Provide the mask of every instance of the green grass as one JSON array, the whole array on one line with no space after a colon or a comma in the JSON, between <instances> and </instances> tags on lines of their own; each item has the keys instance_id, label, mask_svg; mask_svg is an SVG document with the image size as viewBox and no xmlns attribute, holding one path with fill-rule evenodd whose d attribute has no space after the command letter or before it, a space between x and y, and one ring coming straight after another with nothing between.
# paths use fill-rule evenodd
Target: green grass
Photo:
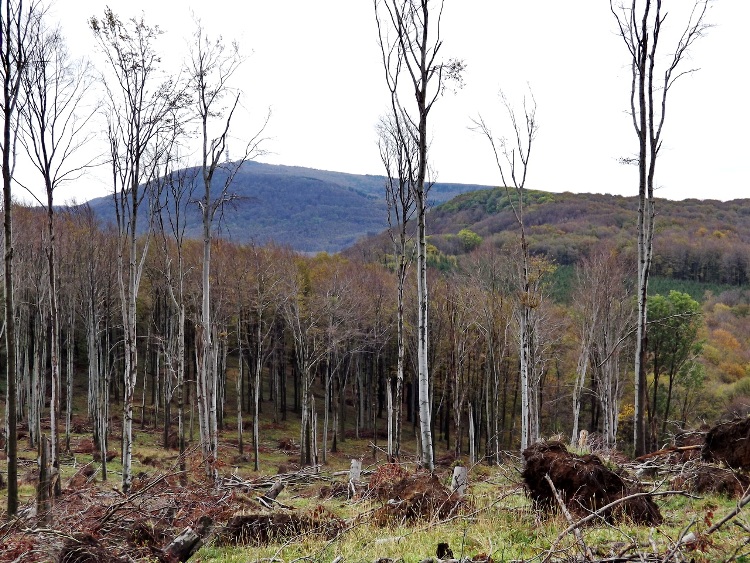
<instances>
[{"instance_id":1,"label":"green grass","mask_svg":"<svg viewBox=\"0 0 750 563\"><path fill-rule=\"evenodd\" d=\"M373 499L320 499L318 494L324 483L315 480L309 485L291 485L280 494L279 501L300 511L310 511L321 505L347 522L347 529L333 541L310 533L289 541L262 546L218 546L209 542L190 561L241 563L275 560L286 563L301 561L328 562L341 555L346 563L369 562L385 557L415 563L435 554L437 543L448 542L455 557L473 557L482 553L491 555L494 561L529 559L544 553L568 525L562 516L542 517L533 511L520 486L519 467L511 465L491 466L481 464L470 468L469 512L446 522L421 521L407 526L377 527L369 516L381 504ZM623 544L636 542L642 551L650 553L652 543L664 554L692 521L692 532L701 532L735 506L735 501L713 496L698 498L667 496L656 499L665 521L655 530L626 523L617 526L595 525L581 529L585 542L603 556ZM254 471L251 432L245 432L245 454L240 456L237 449L236 418L227 418L220 442L221 474L237 473L245 478L276 475L280 466L298 463L297 454L284 452L278 446L281 439L299 440L299 421L291 411L288 420L274 423L268 418L261 423L261 460L259 472ZM133 475L170 471L176 464L176 451L161 448L161 428L142 429L136 422L133 467ZM363 458L363 467L368 470L385 461L382 452L373 460L371 439L349 439L339 444L341 452L328 455L328 464L321 469L326 474L347 469L351 457ZM743 539L734 525L728 524L700 549L686 555L698 562L724 560ZM92 454L74 454L73 458L61 467L63 486L82 465L90 463L97 469L96 486L119 488L121 477L119 456L109 463L109 480L105 486L100 480L98 463L92 462ZM21 462L20 476L31 475L37 452L28 446L28 439L19 441ZM21 504L33 501L36 484L28 478L21 481ZM559 543L560 553L578 553L578 547L570 534ZM417 450L413 435L405 431L403 448L407 453ZM90 439L90 433L72 435L71 443L74 449L80 441ZM443 483L449 479L450 467L437 470ZM114 436L110 441L110 450L119 450L119 441ZM5 504L5 491L0 491L0 503ZM333 477L344 483L345 476ZM0 471L6 464L0 461Z\"/></svg>"},{"instance_id":2,"label":"green grass","mask_svg":"<svg viewBox=\"0 0 750 563\"><path fill-rule=\"evenodd\" d=\"M334 541L309 535L291 541L264 546L204 547L197 555L197 561L211 562L244 562L268 560L292 561L301 560L326 562L340 556L347 562L370 562L383 557L415 563L435 554L437 543L448 542L456 558L488 554L496 561L523 560L535 557L547 551L568 524L562 516L541 517L532 510L526 496L508 480L508 467L480 467L472 470L469 514L444 522L418 522L411 526L377 527L367 518L355 522L353 514L366 514L380 504L368 500L351 503L333 500L325 503L327 508L344 518L350 518L351 526ZM692 520L696 523L689 529L694 532L705 531L708 521L714 521L734 507L734 501L719 497L690 498L682 496L668 496L657 499L665 521L656 529L626 523L617 525L593 525L581 529L584 540L597 554L603 557L627 544L637 543L641 551L650 552L655 545L660 553L666 553ZM714 535L704 547L688 554L697 561L714 561L722 559L741 540L729 524L725 529ZM579 548L570 534L557 545L562 553L577 553ZM301 507L302 503L282 497L282 502Z\"/></svg>"}]
</instances>

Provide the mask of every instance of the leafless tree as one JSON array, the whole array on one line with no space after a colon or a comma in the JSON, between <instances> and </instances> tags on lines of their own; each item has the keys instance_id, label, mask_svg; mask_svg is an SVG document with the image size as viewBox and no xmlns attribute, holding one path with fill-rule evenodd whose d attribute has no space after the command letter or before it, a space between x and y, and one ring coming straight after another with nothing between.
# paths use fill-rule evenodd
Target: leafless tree
<instances>
[{"instance_id":1,"label":"leafless tree","mask_svg":"<svg viewBox=\"0 0 750 563\"><path fill-rule=\"evenodd\" d=\"M454 79L459 82L465 65L461 60L441 60L442 41L440 27L443 5L443 0L373 0L386 84L391 94L391 107L397 126L397 133L405 145L409 143L416 147L416 164L413 188L417 214L417 280L418 318L418 376L421 443L421 463L432 471L434 464L433 443L431 425L430 382L428 367L428 320L426 216L428 187L428 117L433 106L443 91L448 80ZM411 112L404 103L406 99L416 100ZM407 84L401 85L400 80L405 77Z\"/></svg>"},{"instance_id":2,"label":"leafless tree","mask_svg":"<svg viewBox=\"0 0 750 563\"><path fill-rule=\"evenodd\" d=\"M197 22L187 66L189 85L193 98L193 109L199 125L202 144L201 157L201 175L203 194L198 202L202 218L203 254L201 319L196 331L196 338L200 338L198 370L197 394L202 451L207 463L207 474L214 475L218 445L216 382L217 374L212 371L212 366L216 364L216 345L212 337L210 277L211 263L211 244L213 236L213 223L216 215L233 196L229 191L232 181L244 162L261 154L262 135L269 118L246 144L239 159L223 162L233 118L240 102L241 92L232 88L231 80L243 61L237 44L226 45L221 38L214 40L209 39L201 23ZM217 189L214 183L216 170L222 170L223 176Z\"/></svg>"},{"instance_id":3,"label":"leafless tree","mask_svg":"<svg viewBox=\"0 0 750 563\"><path fill-rule=\"evenodd\" d=\"M108 477L107 458L110 405L109 397L112 380L112 361L113 353L110 341L110 319L116 314L114 309L116 274L112 256L116 254L118 238L114 229L104 227L97 219L93 210L88 205L72 209L71 222L77 226L68 251L71 260L65 260L66 256L61 255L61 264L73 261L73 252L81 264L79 274L74 280L77 286L77 299L80 304L82 317L84 322L88 363L88 380L87 409L89 417L93 420L93 439L102 456L101 477L104 482ZM68 345L68 372L72 372L72 358L71 341Z\"/></svg>"},{"instance_id":4,"label":"leafless tree","mask_svg":"<svg viewBox=\"0 0 750 563\"><path fill-rule=\"evenodd\" d=\"M469 259L470 268L473 274L468 281L478 286L478 295L474 302L478 329L483 335L487 360L483 394L485 398L484 410L488 426L485 454L490 463L501 463L501 437L506 428L506 400L508 393L509 382L503 366L507 358L511 344L512 311L507 291L509 274L507 261L493 245L485 245L473 253Z\"/></svg>"},{"instance_id":5,"label":"leafless tree","mask_svg":"<svg viewBox=\"0 0 750 563\"><path fill-rule=\"evenodd\" d=\"M405 115L391 114L382 118L378 126L380 155L386 171L385 191L388 208L389 233L394 249L394 266L397 282L397 365L395 398L389 389L388 396L389 406L388 421L388 455L397 459L400 457L405 350L404 337L404 290L408 269L414 255L412 238L409 233L409 222L413 217L415 209L414 189L417 153L417 147L414 142L415 134L400 135L400 131L407 131L410 124Z\"/></svg>"},{"instance_id":6,"label":"leafless tree","mask_svg":"<svg viewBox=\"0 0 750 563\"><path fill-rule=\"evenodd\" d=\"M22 111L25 132L21 140L31 161L42 177L46 194L47 226L45 253L47 261L49 312L52 336L50 343L51 387L50 410L50 464L58 469L60 400L61 392L60 343L61 326L58 298L54 192L63 182L77 179L93 160L80 158L80 149L92 138L86 127L93 114L91 107L85 107L84 99L91 82L87 64L71 59L60 30L47 28L43 18L38 18L33 25L37 40L31 53L31 60L23 79L25 102Z\"/></svg>"},{"instance_id":7,"label":"leafless tree","mask_svg":"<svg viewBox=\"0 0 750 563\"><path fill-rule=\"evenodd\" d=\"M6 0L0 7L0 69L3 91L1 100L3 125L2 148L2 166L4 229L5 336L7 360L7 404L6 408L8 445L8 489L7 514L12 518L18 510L17 451L17 380L16 329L14 315L13 274L12 182L15 165L15 151L20 107L19 103L23 98L22 77L28 67L33 44L37 41L33 27L41 14L41 4L35 0L25 3L21 0Z\"/></svg>"},{"instance_id":8,"label":"leafless tree","mask_svg":"<svg viewBox=\"0 0 750 563\"><path fill-rule=\"evenodd\" d=\"M519 286L519 305L517 315L519 347L522 412L521 437L521 450L525 449L535 440L534 429L539 427L533 421L531 365L530 360L534 309L540 304L539 290L541 286L544 267L536 272L529 253L524 216L528 168L533 142L538 131L538 123L536 119L536 103L532 95L523 101L523 115L519 117L502 91L500 96L509 118L513 135L510 141L504 137L497 138L481 116L474 120L474 129L486 137L491 147L503 186L506 190L509 201L519 228L520 240L520 253L518 282Z\"/></svg>"},{"instance_id":9,"label":"leafless tree","mask_svg":"<svg viewBox=\"0 0 750 563\"><path fill-rule=\"evenodd\" d=\"M645 420L646 396L647 313L647 292L651 265L654 228L654 186L657 158L663 141L662 133L666 115L668 93L679 78L698 69L680 70L694 42L704 34L708 27L705 20L710 0L698 0L693 3L689 18L669 55L662 58L660 42L668 12L662 11L662 0L647 0L622 3L610 0L610 7L618 26L619 34L628 49L631 70L630 113L639 145L638 156L624 161L638 164L639 176L638 246L637 295L638 301L635 364L634 452L636 456L646 454L646 429Z\"/></svg>"},{"instance_id":10,"label":"leafless tree","mask_svg":"<svg viewBox=\"0 0 750 563\"><path fill-rule=\"evenodd\" d=\"M579 342L579 349L572 396L572 420L571 443L576 443L579 437L579 427L581 403L584 391L590 378L591 355L602 306L597 289L601 280L599 276L600 269L596 267L600 261L593 259L583 261L582 265L576 269L576 288L573 299L572 315Z\"/></svg>"},{"instance_id":11,"label":"leafless tree","mask_svg":"<svg viewBox=\"0 0 750 563\"><path fill-rule=\"evenodd\" d=\"M188 210L195 187L195 178L196 172L188 168L176 169L182 161L179 154L179 147L175 146L167 171L165 188L162 192L163 199L159 206L158 220L162 254L163 252L162 272L173 311L168 324L169 333L164 345L164 351L167 371L170 375L170 381L164 385L171 385L174 380L174 390L177 397L178 419L178 447L180 459L180 470L185 471L185 462L184 455L186 446L184 416L186 363L185 359L186 295L186 282L189 272L185 257L185 234ZM166 417L165 424L165 448L168 442L169 423ZM168 400L164 407L168 410Z\"/></svg>"},{"instance_id":12,"label":"leafless tree","mask_svg":"<svg viewBox=\"0 0 750 563\"><path fill-rule=\"evenodd\" d=\"M250 368L253 379L253 442L255 471L259 471L259 453L260 433L259 420L262 371L273 351L269 343L275 327L275 320L282 306L283 294L281 289L283 285L277 263L278 255L273 247L265 248L252 244L244 249L249 260L247 281L249 307L254 330L252 355L255 364ZM242 405L238 400L238 409Z\"/></svg>"},{"instance_id":13,"label":"leafless tree","mask_svg":"<svg viewBox=\"0 0 750 563\"><path fill-rule=\"evenodd\" d=\"M297 368L301 381L302 390L301 397L300 465L309 465L315 462L313 454L312 399L311 385L315 368L326 358L328 349L326 345L325 332L328 320L324 311L315 305L306 264L298 263L291 257L282 265L286 268L282 278L285 282L284 292L287 296L283 301L282 313L293 339Z\"/></svg>"},{"instance_id":14,"label":"leafless tree","mask_svg":"<svg viewBox=\"0 0 750 563\"><path fill-rule=\"evenodd\" d=\"M155 192L162 169L163 161L174 141L175 108L179 100L174 81L162 75L159 66L160 60L155 44L160 32L159 28L147 25L143 17L123 22L108 7L102 18L92 17L89 22L107 61L108 72L104 76L103 82L107 92L107 137L110 146L113 192L118 229L118 279L123 323L125 354L123 412L122 485L125 492L131 490L131 478L133 402L137 377L137 298L151 235L151 225L156 202ZM139 237L138 231L142 224L139 218L144 211L148 216L146 237Z\"/></svg>"}]
</instances>

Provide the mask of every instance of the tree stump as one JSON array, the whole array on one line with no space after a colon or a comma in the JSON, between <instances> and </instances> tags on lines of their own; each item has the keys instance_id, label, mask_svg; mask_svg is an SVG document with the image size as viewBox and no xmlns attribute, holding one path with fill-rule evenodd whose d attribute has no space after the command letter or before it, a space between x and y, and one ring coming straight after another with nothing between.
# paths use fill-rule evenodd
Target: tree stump
<instances>
[{"instance_id":1,"label":"tree stump","mask_svg":"<svg viewBox=\"0 0 750 563\"><path fill-rule=\"evenodd\" d=\"M274 484L267 492L257 498L258 501L267 508L271 508L274 502L281 491L285 488L285 483L281 480L277 480Z\"/></svg>"},{"instance_id":2,"label":"tree stump","mask_svg":"<svg viewBox=\"0 0 750 563\"><path fill-rule=\"evenodd\" d=\"M465 495L468 484L468 468L464 466L456 466L454 468L451 483L451 491L461 497Z\"/></svg>"},{"instance_id":3,"label":"tree stump","mask_svg":"<svg viewBox=\"0 0 750 563\"><path fill-rule=\"evenodd\" d=\"M355 483L360 481L361 475L361 471L362 461L358 459L352 459L351 462L349 474L349 481Z\"/></svg>"}]
</instances>

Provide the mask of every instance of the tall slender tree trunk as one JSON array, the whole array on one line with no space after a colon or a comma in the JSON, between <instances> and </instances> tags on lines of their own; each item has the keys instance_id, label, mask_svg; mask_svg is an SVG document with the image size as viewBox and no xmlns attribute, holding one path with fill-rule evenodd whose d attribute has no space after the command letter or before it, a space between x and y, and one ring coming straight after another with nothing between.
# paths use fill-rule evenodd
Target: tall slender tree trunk
<instances>
[{"instance_id":1,"label":"tall slender tree trunk","mask_svg":"<svg viewBox=\"0 0 750 563\"><path fill-rule=\"evenodd\" d=\"M259 311L257 322L256 335L256 352L254 376L254 414L253 425L254 447L254 467L257 472L259 469L259 419L260 405L261 379L263 364L263 360L262 349L263 345L262 322L262 313Z\"/></svg>"},{"instance_id":2,"label":"tall slender tree trunk","mask_svg":"<svg viewBox=\"0 0 750 563\"><path fill-rule=\"evenodd\" d=\"M55 244L54 214L53 199L53 188L49 178L45 178L47 193L47 233L48 239L47 260L49 291L49 299L51 330L50 349L51 381L50 422L50 462L52 467L59 471L59 433L58 428L60 409L61 374L60 369L60 327L57 288Z\"/></svg>"},{"instance_id":3,"label":"tall slender tree trunk","mask_svg":"<svg viewBox=\"0 0 750 563\"><path fill-rule=\"evenodd\" d=\"M138 356L137 347L137 298L139 282L137 259L137 241L136 236L137 214L135 203L131 209L129 236L127 238L128 245L127 268L127 280L124 275L124 244L120 244L120 258L118 262L119 280L123 317L123 325L125 353L122 422L123 426L122 439L122 464L123 468L122 481L123 492L129 492L132 485L133 407L137 381ZM130 198L137 198L137 186L131 186Z\"/></svg>"},{"instance_id":4,"label":"tall slender tree trunk","mask_svg":"<svg viewBox=\"0 0 750 563\"><path fill-rule=\"evenodd\" d=\"M428 346L427 307L428 303L427 288L427 250L425 216L426 212L426 195L424 191L424 173L420 173L421 182L418 186L416 199L418 211L418 255L417 260L418 282L418 384L419 404L419 419L421 439L421 464L432 472L434 466L429 378L428 365ZM426 159L426 122L423 127L420 123L420 132L424 128L425 140L424 155Z\"/></svg>"},{"instance_id":5,"label":"tall slender tree trunk","mask_svg":"<svg viewBox=\"0 0 750 563\"><path fill-rule=\"evenodd\" d=\"M16 46L10 33L14 23L10 7L10 2L6 0L5 5L0 7L4 12L0 18L2 25L0 41L0 50L3 68L3 129L2 162L4 241L4 285L6 372L7 381L6 412L8 423L7 451L8 457L7 469L8 479L7 513L9 518L15 517L18 509L18 471L17 421L18 409L17 399L18 387L16 345L16 333L14 301L13 264L14 257L12 219L11 160L13 149L11 132L18 98L20 77L14 77L13 73L21 70L23 65L21 53L15 53L19 59L15 61L13 56Z\"/></svg>"},{"instance_id":6,"label":"tall slender tree trunk","mask_svg":"<svg viewBox=\"0 0 750 563\"><path fill-rule=\"evenodd\" d=\"M67 348L66 360L67 358L66 375L66 411L65 444L65 452L70 453L70 437L73 401L73 381L75 342L75 305L74 300L71 296L69 305L68 318L67 338L66 342Z\"/></svg>"},{"instance_id":7,"label":"tall slender tree trunk","mask_svg":"<svg viewBox=\"0 0 750 563\"><path fill-rule=\"evenodd\" d=\"M242 313L240 307L238 312L237 325L238 364L238 369L236 381L237 410L238 453L241 457L244 452L243 429L243 410L242 405L243 401L242 384L244 377L244 352L242 344Z\"/></svg>"},{"instance_id":8,"label":"tall slender tree trunk","mask_svg":"<svg viewBox=\"0 0 750 563\"><path fill-rule=\"evenodd\" d=\"M406 253L406 245L402 234L401 254L399 258L398 277L397 325L397 361L396 386L394 404L394 428L393 430L395 442L393 452L395 458L400 460L401 454L402 426L402 413L404 378L405 348L405 343L404 334L405 330L404 323L404 288L406 273L407 262Z\"/></svg>"}]
</instances>

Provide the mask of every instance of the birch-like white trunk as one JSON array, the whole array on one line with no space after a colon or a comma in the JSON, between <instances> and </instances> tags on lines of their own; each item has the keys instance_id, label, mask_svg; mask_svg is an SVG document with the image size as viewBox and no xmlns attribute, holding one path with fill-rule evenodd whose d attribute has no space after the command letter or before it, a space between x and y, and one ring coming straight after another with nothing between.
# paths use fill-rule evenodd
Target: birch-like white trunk
<instances>
[{"instance_id":1,"label":"birch-like white trunk","mask_svg":"<svg viewBox=\"0 0 750 563\"><path fill-rule=\"evenodd\" d=\"M421 444L420 456L422 465L431 471L434 469L434 459L431 423L430 382L428 370L428 305L427 282L427 249L425 219L426 209L426 196L423 185L422 190L418 190L416 198L418 209L418 254L417 259L418 285L418 379L419 413Z\"/></svg>"},{"instance_id":2,"label":"birch-like white trunk","mask_svg":"<svg viewBox=\"0 0 750 563\"><path fill-rule=\"evenodd\" d=\"M237 320L237 335L238 357L238 369L235 388L236 392L237 427L238 437L238 452L241 457L244 452L243 427L243 412L242 408L243 402L242 385L244 377L244 356L242 334L242 316L240 307Z\"/></svg>"}]
</instances>

